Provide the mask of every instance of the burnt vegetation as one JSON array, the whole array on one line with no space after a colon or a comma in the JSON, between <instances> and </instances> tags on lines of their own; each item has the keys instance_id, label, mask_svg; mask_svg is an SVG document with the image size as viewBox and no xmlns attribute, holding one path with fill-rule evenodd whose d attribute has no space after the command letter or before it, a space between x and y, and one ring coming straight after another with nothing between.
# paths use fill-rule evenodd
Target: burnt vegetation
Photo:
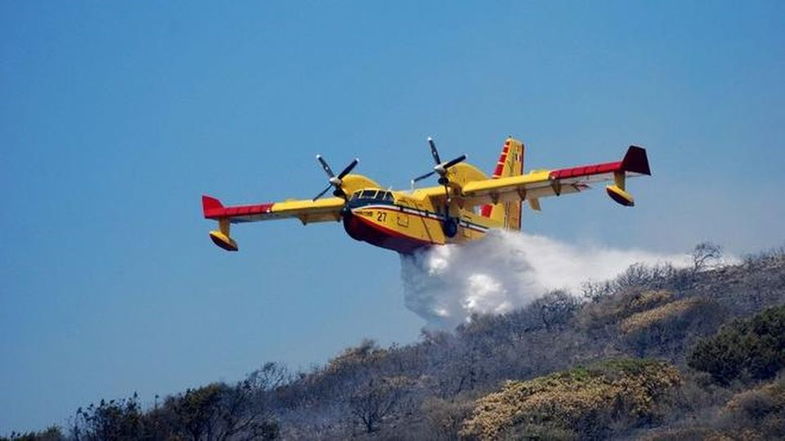
<instances>
[{"instance_id":1,"label":"burnt vegetation","mask_svg":"<svg viewBox=\"0 0 785 441\"><path fill-rule=\"evenodd\" d=\"M453 332L424 333L419 343L381 347L369 339L341 353L324 365L307 372L289 372L284 366L270 362L235 384L214 383L142 405L138 397L99 402L76 410L67 427L1 436L0 441L188 440L193 441L288 440L514 440L555 440L630 439L661 440L746 440L785 439L785 253L782 249L746 258L738 264L719 266L720 248L709 243L696 246L691 267L680 269L666 264L657 266L634 265L613 281L585 285L582 293L551 292L528 306L505 315L477 316Z\"/></svg>"}]
</instances>

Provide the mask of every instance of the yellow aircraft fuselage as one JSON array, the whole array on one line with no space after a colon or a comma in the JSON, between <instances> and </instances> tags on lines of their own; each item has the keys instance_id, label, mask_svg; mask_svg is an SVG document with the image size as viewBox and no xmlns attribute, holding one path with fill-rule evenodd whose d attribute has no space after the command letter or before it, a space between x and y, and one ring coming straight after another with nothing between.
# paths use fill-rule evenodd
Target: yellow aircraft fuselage
<instances>
[{"instance_id":1,"label":"yellow aircraft fuselage","mask_svg":"<svg viewBox=\"0 0 785 441\"><path fill-rule=\"evenodd\" d=\"M490 228L505 228L505 215L490 217L488 213L482 215L483 206L475 205L464 210L464 199L459 196L461 186L468 182L488 179L487 175L471 164L462 163L454 166L446 173L450 183L447 187L429 187L408 192L385 190L373 180L361 175L349 175L344 179L343 187L347 192L347 202L341 213L344 229L352 238L377 246L406 254L428 246L464 242L482 238ZM522 144L512 145L516 155L507 155L511 142L507 142L499 160L498 169L494 176L499 177L505 169L514 174L520 174L522 170ZM518 220L517 227L520 226L520 204L516 203L513 207L500 206L498 210L517 211L513 217ZM487 206L489 213L492 206Z\"/></svg>"},{"instance_id":2,"label":"yellow aircraft fuselage","mask_svg":"<svg viewBox=\"0 0 785 441\"><path fill-rule=\"evenodd\" d=\"M413 193L393 192L375 188L370 188L357 191L351 195L342 214L344 228L352 238L402 253L409 253L426 246L463 242L480 238L491 228L502 227L499 224L470 210L459 209L450 213L450 219L446 218L444 209L433 205L429 198Z\"/></svg>"}]
</instances>

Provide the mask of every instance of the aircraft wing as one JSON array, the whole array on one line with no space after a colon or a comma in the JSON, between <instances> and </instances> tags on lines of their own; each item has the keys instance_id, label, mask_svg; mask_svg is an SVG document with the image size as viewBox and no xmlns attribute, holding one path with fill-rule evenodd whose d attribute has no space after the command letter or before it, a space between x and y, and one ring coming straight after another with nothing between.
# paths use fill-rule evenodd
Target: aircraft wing
<instances>
[{"instance_id":1,"label":"aircraft wing","mask_svg":"<svg viewBox=\"0 0 785 441\"><path fill-rule=\"evenodd\" d=\"M237 244L229 235L229 224L291 218L297 218L304 224L318 222L337 221L341 219L340 211L345 205L344 199L335 197L315 200L296 200L250 205L225 206L217 199L203 194L202 198L203 212L205 218L219 221L219 230L210 232L211 239L220 247L231 251L237 251Z\"/></svg>"},{"instance_id":2,"label":"aircraft wing","mask_svg":"<svg viewBox=\"0 0 785 441\"><path fill-rule=\"evenodd\" d=\"M635 176L651 174L645 149L637 146L630 146L622 161L589 165L553 170L536 170L523 175L494 179L490 179L468 182L462 188L462 196L464 200L464 207L526 199L534 210L539 210L539 198L557 196L578 192L588 189L591 183L606 181L614 181L606 189L610 197L615 201L626 206L634 205L633 197L625 191L625 178Z\"/></svg>"},{"instance_id":3,"label":"aircraft wing","mask_svg":"<svg viewBox=\"0 0 785 441\"><path fill-rule=\"evenodd\" d=\"M290 218L298 218L304 223L331 221L340 220L340 211L345 203L344 199L335 197L314 200L292 200L280 202L251 205L242 205L225 207L218 199L204 195L202 199L204 218L216 220L227 219L232 223L238 223Z\"/></svg>"}]
</instances>

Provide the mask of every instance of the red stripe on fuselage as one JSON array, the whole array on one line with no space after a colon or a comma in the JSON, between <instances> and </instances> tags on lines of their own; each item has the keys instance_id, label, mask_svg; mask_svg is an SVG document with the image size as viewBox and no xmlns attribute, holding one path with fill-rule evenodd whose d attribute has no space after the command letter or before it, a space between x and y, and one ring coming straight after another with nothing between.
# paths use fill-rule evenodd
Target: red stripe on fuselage
<instances>
[{"instance_id":1,"label":"red stripe on fuselage","mask_svg":"<svg viewBox=\"0 0 785 441\"><path fill-rule=\"evenodd\" d=\"M344 216L344 227L348 234L353 238L360 241L364 241L377 246L395 251L404 254L410 254L422 248L434 245L435 243L414 238L377 224L361 216L352 214L348 214Z\"/></svg>"},{"instance_id":2,"label":"red stripe on fuselage","mask_svg":"<svg viewBox=\"0 0 785 441\"><path fill-rule=\"evenodd\" d=\"M399 208L406 208L413 211L425 211L421 209L408 207L403 207L396 205L391 206L397 208L390 208L389 206L369 205L368 206L358 207L357 210L361 210L365 209L372 210L380 210L409 215L426 219L434 220L440 222L444 221L443 215L426 211L426 212L438 217L437 219L424 214L417 213L413 213L410 211L403 211ZM485 232L491 227L462 219L460 227L478 230L481 232Z\"/></svg>"}]
</instances>

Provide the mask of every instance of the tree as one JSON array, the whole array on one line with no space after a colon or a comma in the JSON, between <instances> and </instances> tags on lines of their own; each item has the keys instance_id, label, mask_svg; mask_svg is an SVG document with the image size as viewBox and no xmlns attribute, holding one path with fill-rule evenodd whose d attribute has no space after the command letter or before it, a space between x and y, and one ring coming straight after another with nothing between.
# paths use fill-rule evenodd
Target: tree
<instances>
[{"instance_id":1,"label":"tree","mask_svg":"<svg viewBox=\"0 0 785 441\"><path fill-rule=\"evenodd\" d=\"M709 267L710 266L717 263L722 258L722 247L711 242L703 242L696 245L690 254L692 261L692 268L693 272L698 272Z\"/></svg>"},{"instance_id":2,"label":"tree","mask_svg":"<svg viewBox=\"0 0 785 441\"><path fill-rule=\"evenodd\" d=\"M177 428L192 441L223 441L253 439L258 440L275 439L278 435L278 426L269 412L257 401L259 389L255 388L260 377L253 373L249 378L231 387L221 383L216 383L196 389L190 389L180 396L170 397L165 405L175 414Z\"/></svg>"},{"instance_id":3,"label":"tree","mask_svg":"<svg viewBox=\"0 0 785 441\"><path fill-rule=\"evenodd\" d=\"M253 389L258 392L268 392L278 388L290 382L291 378L285 366L273 362L269 362L264 364L261 368L249 374L246 380Z\"/></svg>"},{"instance_id":4,"label":"tree","mask_svg":"<svg viewBox=\"0 0 785 441\"><path fill-rule=\"evenodd\" d=\"M384 418L393 412L406 393L411 381L404 377L384 377L380 379L370 375L366 383L360 387L349 399L349 407L352 413L362 424L367 434L377 431Z\"/></svg>"},{"instance_id":5,"label":"tree","mask_svg":"<svg viewBox=\"0 0 785 441\"><path fill-rule=\"evenodd\" d=\"M78 408L71 429L71 435L74 441L123 441L140 439L143 433L142 419L143 413L138 400L138 396L135 392L132 397L127 399L105 401L101 400L98 405L91 404L86 408Z\"/></svg>"},{"instance_id":6,"label":"tree","mask_svg":"<svg viewBox=\"0 0 785 441\"><path fill-rule=\"evenodd\" d=\"M195 389L188 389L184 394L168 398L164 406L171 409L176 417L176 426L186 434L191 441L199 441L205 438L211 440L222 391L225 385L218 383Z\"/></svg>"},{"instance_id":7,"label":"tree","mask_svg":"<svg viewBox=\"0 0 785 441\"><path fill-rule=\"evenodd\" d=\"M533 303L539 310L539 316L542 323L546 330L550 330L554 326L562 325L568 322L573 316L579 305L578 300L573 296L563 291L557 290L547 294Z\"/></svg>"},{"instance_id":8,"label":"tree","mask_svg":"<svg viewBox=\"0 0 785 441\"><path fill-rule=\"evenodd\" d=\"M45 430L38 432L33 432L21 433L13 432L7 437L0 436L0 441L65 441L66 439L58 426L51 426Z\"/></svg>"}]
</instances>

